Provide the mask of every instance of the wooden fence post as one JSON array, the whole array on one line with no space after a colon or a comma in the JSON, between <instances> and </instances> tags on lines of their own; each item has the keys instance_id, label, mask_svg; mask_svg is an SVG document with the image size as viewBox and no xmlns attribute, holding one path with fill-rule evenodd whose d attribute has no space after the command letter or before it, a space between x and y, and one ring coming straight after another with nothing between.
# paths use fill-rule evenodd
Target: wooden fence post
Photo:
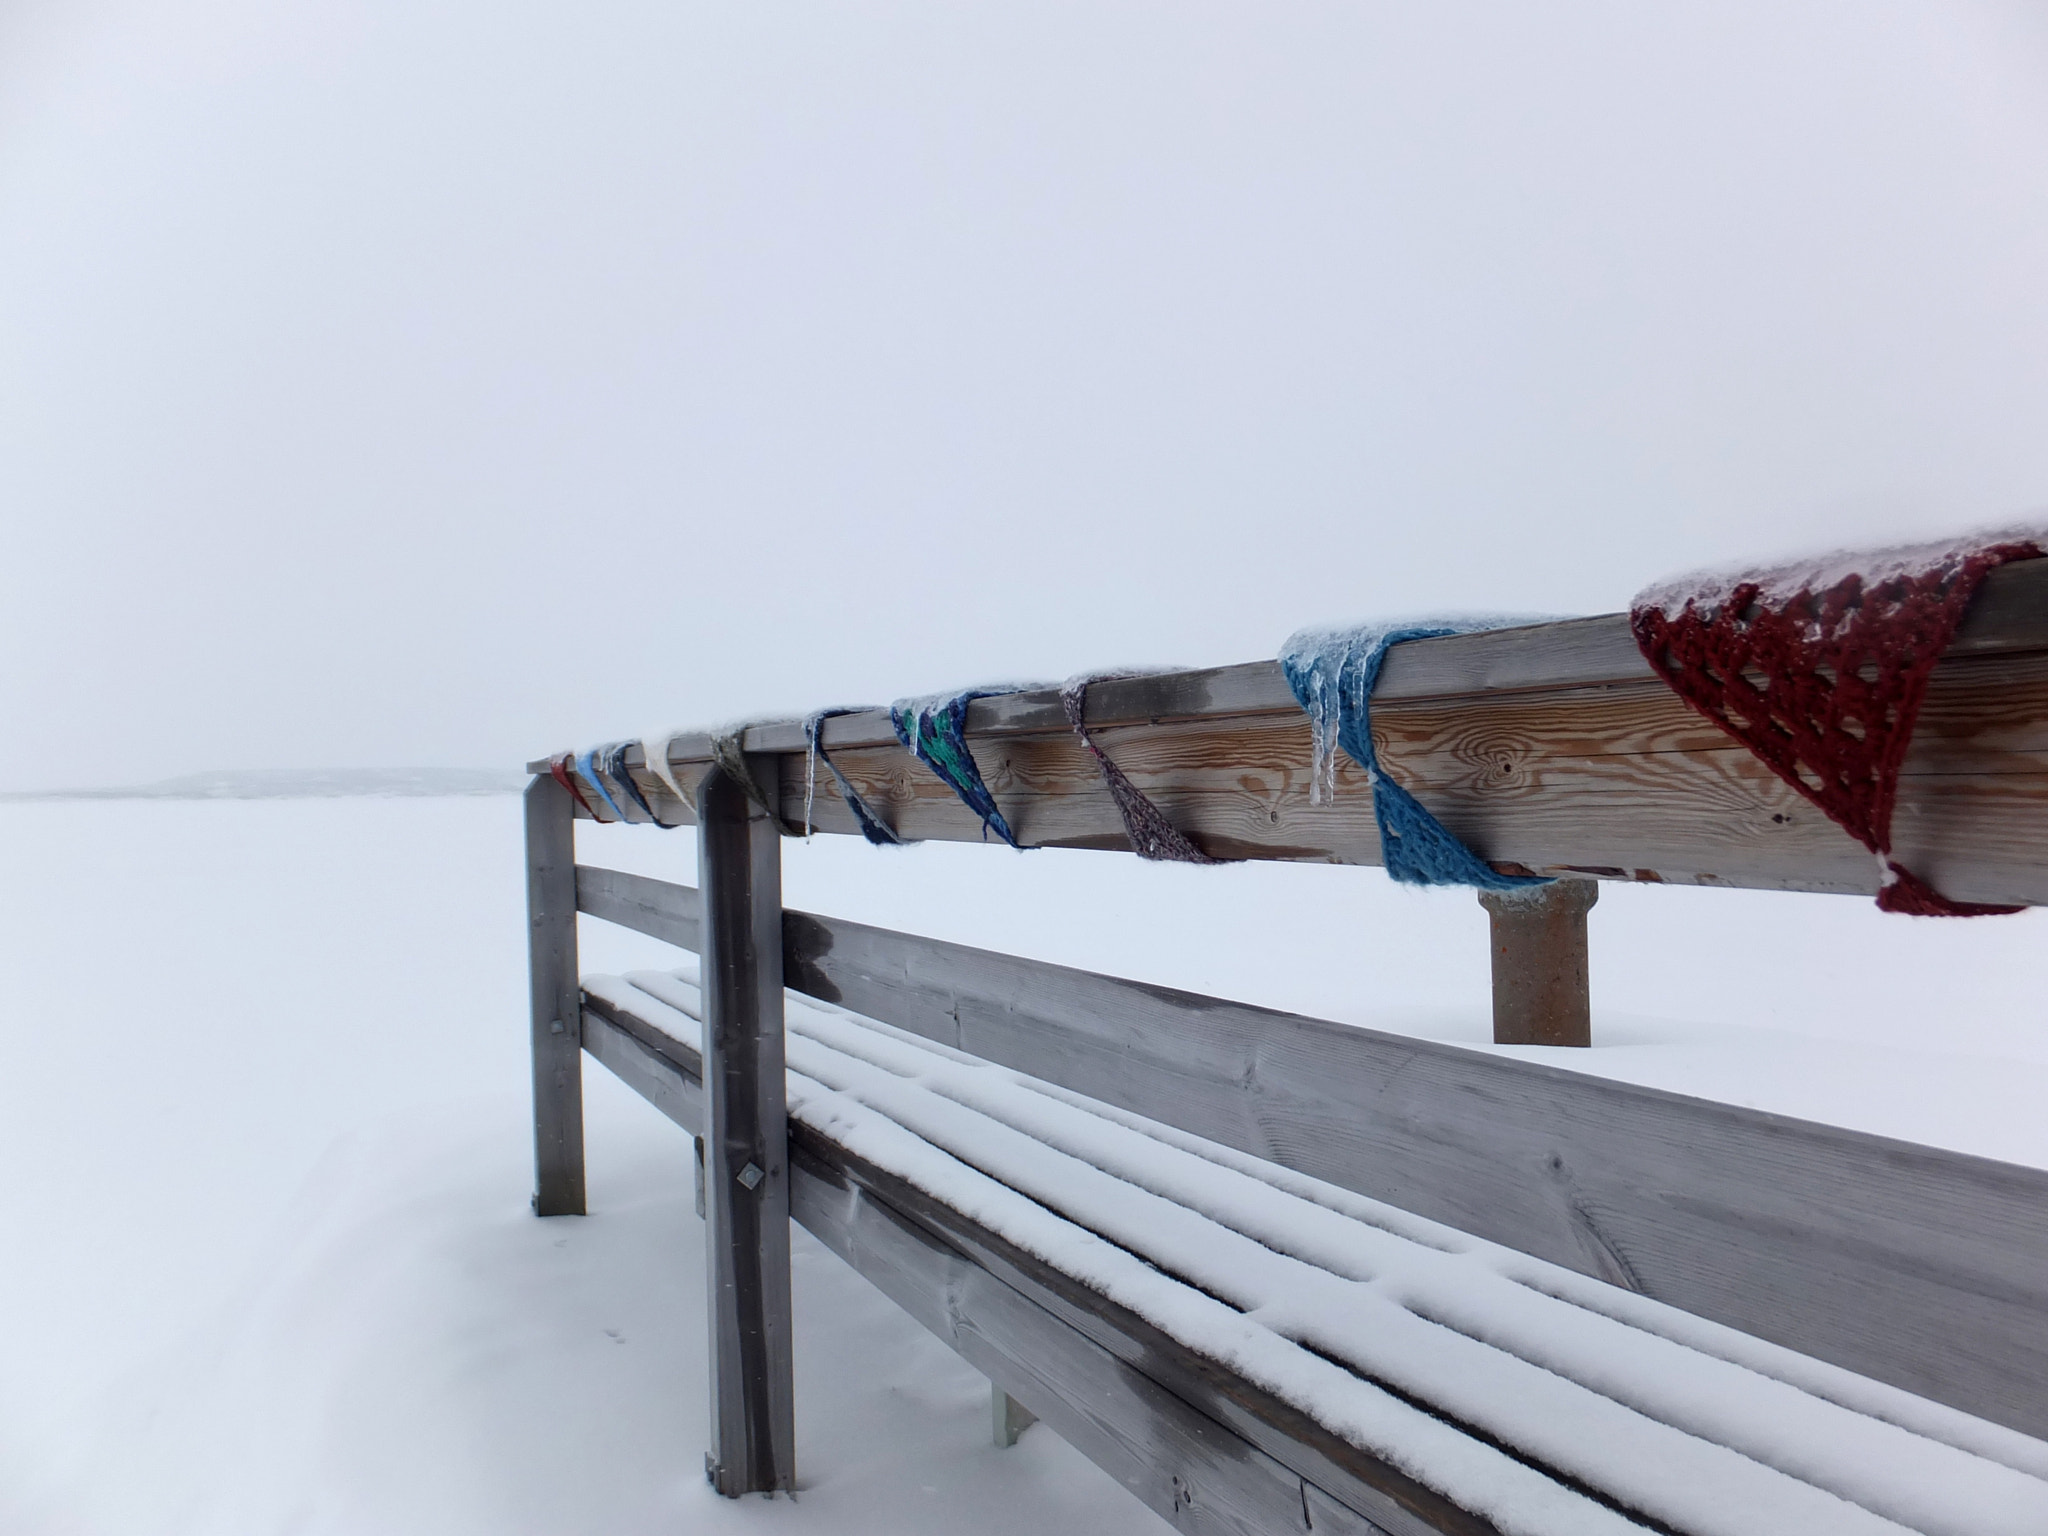
<instances>
[{"instance_id":1,"label":"wooden fence post","mask_svg":"<svg viewBox=\"0 0 2048 1536\"><path fill-rule=\"evenodd\" d=\"M795 1483L779 831L725 772L714 768L703 780L698 796L705 1094L704 1169L710 1336L711 1444L706 1460L707 1478L723 1496L790 1491Z\"/></svg>"},{"instance_id":2,"label":"wooden fence post","mask_svg":"<svg viewBox=\"0 0 2048 1536\"><path fill-rule=\"evenodd\" d=\"M577 947L573 813L570 795L547 774L534 777L524 796L527 879L536 1181L532 1207L539 1216L582 1215L586 1207L581 1081L581 1016Z\"/></svg>"},{"instance_id":3,"label":"wooden fence post","mask_svg":"<svg viewBox=\"0 0 2048 1536\"><path fill-rule=\"evenodd\" d=\"M1586 1047L1591 1045L1587 924L1587 913L1598 898L1598 885L1593 880L1559 879L1547 885L1478 893L1490 916L1494 1043Z\"/></svg>"}]
</instances>

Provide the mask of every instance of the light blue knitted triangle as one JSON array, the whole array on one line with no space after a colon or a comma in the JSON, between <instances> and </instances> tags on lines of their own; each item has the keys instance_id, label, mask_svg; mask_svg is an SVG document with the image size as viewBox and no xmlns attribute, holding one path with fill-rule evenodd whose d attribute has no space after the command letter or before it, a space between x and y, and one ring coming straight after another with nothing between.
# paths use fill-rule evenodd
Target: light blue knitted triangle
<instances>
[{"instance_id":1,"label":"light blue knitted triangle","mask_svg":"<svg viewBox=\"0 0 2048 1536\"><path fill-rule=\"evenodd\" d=\"M1550 883L1545 877L1503 875L1473 853L1409 792L1391 780L1377 761L1370 730L1370 700L1389 648L1404 641L1545 622L1537 617L1498 615L1463 615L1335 628L1304 628L1285 641L1279 659L1291 690L1311 721L1313 746L1311 800L1320 803L1335 797L1335 749L1340 747L1368 774L1385 867L1393 880L1416 885L1464 885L1495 890L1515 889Z\"/></svg>"}]
</instances>

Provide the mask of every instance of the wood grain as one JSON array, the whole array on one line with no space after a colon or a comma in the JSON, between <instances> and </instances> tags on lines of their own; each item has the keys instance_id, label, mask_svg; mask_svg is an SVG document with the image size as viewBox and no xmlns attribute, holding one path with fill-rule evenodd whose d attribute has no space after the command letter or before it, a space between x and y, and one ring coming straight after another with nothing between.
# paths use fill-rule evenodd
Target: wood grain
<instances>
[{"instance_id":1,"label":"wood grain","mask_svg":"<svg viewBox=\"0 0 2048 1536\"><path fill-rule=\"evenodd\" d=\"M1389 772L1486 858L1533 870L1654 881L1871 895L1878 888L1875 858L1650 675L1620 615L1404 644L1390 656L1374 705L1375 737ZM2048 560L1995 572L1951 654L1937 670L1904 775L1894 829L1897 858L1956 900L2007 903L2048 902ZM1372 864L1381 861L1364 775L1342 762L1335 806L1309 804L1307 726L1272 662L1096 685L1089 693L1089 719L1105 749L1203 849L1220 857ZM1093 764L1069 734L1050 691L979 701L969 711L969 742L1004 812L1027 845L1124 850L1129 844ZM895 743L882 714L829 720L823 737L849 779L906 837L981 841L979 821ZM774 724L753 728L748 742L778 753L783 813L801 817L807 781L800 731ZM858 831L823 775L812 804L821 831ZM635 775L667 820L688 816L643 770ZM670 754L682 772L699 769L686 738Z\"/></svg>"},{"instance_id":2,"label":"wood grain","mask_svg":"<svg viewBox=\"0 0 2048 1536\"><path fill-rule=\"evenodd\" d=\"M585 1185L576 917L577 905L571 796L549 777L536 778L525 791L524 806L530 996L530 1038L536 1169L533 1209L542 1217L585 1214Z\"/></svg>"},{"instance_id":3,"label":"wood grain","mask_svg":"<svg viewBox=\"0 0 2048 1536\"><path fill-rule=\"evenodd\" d=\"M792 911L784 915L784 980L797 990L985 1058L2035 1435L2048 1437L2048 1249L2048 1173L1424 1041L1268 1010Z\"/></svg>"},{"instance_id":4,"label":"wood grain","mask_svg":"<svg viewBox=\"0 0 2048 1536\"><path fill-rule=\"evenodd\" d=\"M1138 1318L956 1216L907 1184L800 1124L791 1126L791 1216L1005 1392L1179 1530L1223 1536L1265 1536L1273 1531L1348 1536L1488 1536L1494 1529L1271 1397L1232 1378ZM622 1078L680 1124L699 1095L697 1051L631 1010L586 997L586 1040L600 1061L626 1063Z\"/></svg>"},{"instance_id":5,"label":"wood grain","mask_svg":"<svg viewBox=\"0 0 2048 1536\"><path fill-rule=\"evenodd\" d=\"M727 1497L792 1490L795 1486L793 1360L789 1237L779 832L723 770L713 770L699 788L702 968L706 1246L712 1400L707 1477Z\"/></svg>"}]
</instances>

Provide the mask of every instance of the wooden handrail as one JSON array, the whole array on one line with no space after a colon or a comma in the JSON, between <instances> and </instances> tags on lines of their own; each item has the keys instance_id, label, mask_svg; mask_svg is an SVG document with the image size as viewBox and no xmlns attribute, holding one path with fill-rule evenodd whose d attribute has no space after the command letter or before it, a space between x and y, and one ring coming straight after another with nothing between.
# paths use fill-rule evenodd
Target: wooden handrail
<instances>
[{"instance_id":1,"label":"wooden handrail","mask_svg":"<svg viewBox=\"0 0 2048 1536\"><path fill-rule=\"evenodd\" d=\"M1413 642L1391 653L1373 713L1386 768L1475 849L1505 866L1597 878L1867 894L1878 889L1877 860L1718 729L1690 711L1642 662L1620 614L1520 629ZM1951 652L1937 669L1902 780L1894 830L1897 858L1957 901L2048 903L2048 560L2032 560L1993 572ZM1089 691L1088 720L1125 772L1207 851L1222 857L1370 864L1381 860L1364 774L1341 760L1336 804L1309 803L1309 728L1273 662L1099 684ZM1051 689L978 701L968 712L968 737L987 781L1025 845L1125 850L1123 825L1093 763L1067 728ZM823 737L838 766L908 838L982 841L980 821L897 744L881 710L828 720ZM800 727L783 722L750 727L743 739L777 778L784 817L801 819L809 789ZM856 824L822 771L811 799L817 830L852 834ZM669 760L680 777L702 772L709 739L684 736L672 743ZM687 822L691 815L641 766L634 778L666 821Z\"/></svg>"}]
</instances>

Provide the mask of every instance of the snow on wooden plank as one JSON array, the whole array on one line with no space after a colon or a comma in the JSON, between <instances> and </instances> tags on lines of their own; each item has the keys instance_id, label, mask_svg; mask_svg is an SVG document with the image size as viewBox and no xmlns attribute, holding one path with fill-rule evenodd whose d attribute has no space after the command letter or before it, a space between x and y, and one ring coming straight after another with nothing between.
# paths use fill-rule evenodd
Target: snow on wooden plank
<instances>
[{"instance_id":1,"label":"snow on wooden plank","mask_svg":"<svg viewBox=\"0 0 2048 1536\"><path fill-rule=\"evenodd\" d=\"M1494 1466L1458 1463L1474 1444L1500 1445L1529 1462L1676 1529L2013 1533L2036 1530L2048 1502L2048 1446L1635 1298L1628 1313L1587 1304L1607 1289L1412 1216L1247 1160L836 1010L791 1007L793 1114L808 1127L905 1178L972 1222L1140 1316L1336 1432L1510 1530L1597 1529L1585 1509L1554 1525L1541 1498ZM1481 1434L1451 1452L1397 1412L1417 1402ZM696 1003L687 977L637 972L628 983L686 1015Z\"/></svg>"},{"instance_id":2,"label":"snow on wooden plank","mask_svg":"<svg viewBox=\"0 0 2048 1536\"><path fill-rule=\"evenodd\" d=\"M793 911L785 914L785 977L794 989L1142 1115L1892 1384L2038 1436L2048 1428L2048 1173L1404 1037L1266 1010ZM641 900L686 903L683 888L640 882Z\"/></svg>"}]
</instances>

